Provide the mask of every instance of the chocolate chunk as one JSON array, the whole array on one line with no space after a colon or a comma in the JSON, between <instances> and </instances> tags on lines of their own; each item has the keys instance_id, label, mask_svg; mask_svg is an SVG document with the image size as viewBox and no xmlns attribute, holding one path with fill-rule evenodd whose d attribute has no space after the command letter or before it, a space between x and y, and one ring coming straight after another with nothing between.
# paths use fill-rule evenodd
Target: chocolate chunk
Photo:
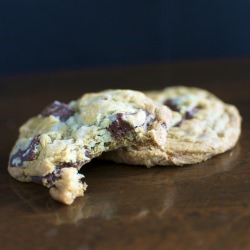
<instances>
[{"instance_id":1,"label":"chocolate chunk","mask_svg":"<svg viewBox=\"0 0 250 250\"><path fill-rule=\"evenodd\" d=\"M164 103L164 105L168 106L171 110L178 112L180 112L180 109L174 100L175 99L166 99Z\"/></svg>"},{"instance_id":2,"label":"chocolate chunk","mask_svg":"<svg viewBox=\"0 0 250 250\"><path fill-rule=\"evenodd\" d=\"M45 178L48 186L50 187L54 186L54 182L57 180L61 179L61 169L55 169L52 173L47 175L44 177L42 178Z\"/></svg>"},{"instance_id":3,"label":"chocolate chunk","mask_svg":"<svg viewBox=\"0 0 250 250\"><path fill-rule=\"evenodd\" d=\"M89 152L85 149L85 155L87 158L91 158L91 156Z\"/></svg>"},{"instance_id":4,"label":"chocolate chunk","mask_svg":"<svg viewBox=\"0 0 250 250\"><path fill-rule=\"evenodd\" d=\"M108 130L111 134L113 138L117 139L117 140L122 138L126 136L129 132L133 131L134 128L126 121L123 120L123 115L122 113L118 113L117 115L116 113L116 118L111 124L108 128Z\"/></svg>"},{"instance_id":5,"label":"chocolate chunk","mask_svg":"<svg viewBox=\"0 0 250 250\"><path fill-rule=\"evenodd\" d=\"M49 187L50 187L54 186L54 182L57 180L61 179L61 169L65 168L69 168L71 167L76 168L82 163L79 161L74 163L68 162L70 163L66 162L62 163L56 167L56 169L51 173L44 176L33 176L31 177L33 182L38 184L42 184L44 179L45 181L45 185Z\"/></svg>"},{"instance_id":6,"label":"chocolate chunk","mask_svg":"<svg viewBox=\"0 0 250 250\"><path fill-rule=\"evenodd\" d=\"M167 125L165 122L160 125L167 131L168 130Z\"/></svg>"},{"instance_id":7,"label":"chocolate chunk","mask_svg":"<svg viewBox=\"0 0 250 250\"><path fill-rule=\"evenodd\" d=\"M45 108L41 113L41 114L43 117L47 117L51 115L56 116L54 117L59 117L60 121L64 121L63 122L67 121L70 117L74 115L74 113L75 113L73 109L67 105L67 104L56 101L54 101L54 102Z\"/></svg>"},{"instance_id":8,"label":"chocolate chunk","mask_svg":"<svg viewBox=\"0 0 250 250\"><path fill-rule=\"evenodd\" d=\"M43 176L31 176L32 182L36 183L37 184L43 184L43 180L45 180L45 186L51 187L54 186L54 182L62 177L60 177L61 171L61 169L57 169L55 170L51 173L47 175Z\"/></svg>"},{"instance_id":9,"label":"chocolate chunk","mask_svg":"<svg viewBox=\"0 0 250 250\"><path fill-rule=\"evenodd\" d=\"M31 176L32 182L36 183L37 184L42 184L42 178L44 177L40 176Z\"/></svg>"},{"instance_id":10,"label":"chocolate chunk","mask_svg":"<svg viewBox=\"0 0 250 250\"><path fill-rule=\"evenodd\" d=\"M13 167L18 167L22 166L24 161L30 161L34 160L37 156L36 147L40 144L39 135L35 137L34 137L27 148L24 150L19 149L10 159L10 165ZM14 162L17 161L17 163Z\"/></svg>"},{"instance_id":11,"label":"chocolate chunk","mask_svg":"<svg viewBox=\"0 0 250 250\"><path fill-rule=\"evenodd\" d=\"M31 177L32 181L33 182L37 184L43 184L43 179L46 180L46 185L50 187L54 186L54 182L62 177L60 177L61 171L61 169L56 169L56 170L49 174L45 176L33 176Z\"/></svg>"},{"instance_id":12,"label":"chocolate chunk","mask_svg":"<svg viewBox=\"0 0 250 250\"><path fill-rule=\"evenodd\" d=\"M185 114L184 119L188 120L193 118L196 113L201 109L201 106L199 105L190 110L185 112Z\"/></svg>"},{"instance_id":13,"label":"chocolate chunk","mask_svg":"<svg viewBox=\"0 0 250 250\"><path fill-rule=\"evenodd\" d=\"M68 162L64 162L57 166L57 169L68 168L70 167L77 168L80 164L82 162L78 161L74 163Z\"/></svg>"},{"instance_id":14,"label":"chocolate chunk","mask_svg":"<svg viewBox=\"0 0 250 250\"><path fill-rule=\"evenodd\" d=\"M185 120L183 118L181 121L174 125L174 127L179 127L183 124Z\"/></svg>"},{"instance_id":15,"label":"chocolate chunk","mask_svg":"<svg viewBox=\"0 0 250 250\"><path fill-rule=\"evenodd\" d=\"M196 113L201 109L203 108L199 105L197 106L192 109L185 112L184 117L181 121L174 126L175 127L179 127L183 124L185 120L189 120L193 118Z\"/></svg>"},{"instance_id":16,"label":"chocolate chunk","mask_svg":"<svg viewBox=\"0 0 250 250\"><path fill-rule=\"evenodd\" d=\"M54 186L54 182L62 177L60 177L61 171L61 169L56 169L55 171L47 175L43 176L31 176L32 182L36 183L37 184L43 184L43 180L45 180L45 186L51 187Z\"/></svg>"}]
</instances>

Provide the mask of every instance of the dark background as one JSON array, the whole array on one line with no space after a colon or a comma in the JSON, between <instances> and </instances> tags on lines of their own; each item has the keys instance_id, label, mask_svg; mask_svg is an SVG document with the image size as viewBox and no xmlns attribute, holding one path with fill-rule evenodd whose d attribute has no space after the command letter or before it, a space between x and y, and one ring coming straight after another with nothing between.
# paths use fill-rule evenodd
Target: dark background
<instances>
[{"instance_id":1,"label":"dark background","mask_svg":"<svg viewBox=\"0 0 250 250\"><path fill-rule=\"evenodd\" d=\"M131 65L146 63L165 62L183 60L191 60L244 57L250 57L250 0L242 0L191 1L183 0L156 0L152 1L144 0L85 0L81 1L31 0L2 0L0 4L0 75L7 75L82 68Z\"/></svg>"}]
</instances>

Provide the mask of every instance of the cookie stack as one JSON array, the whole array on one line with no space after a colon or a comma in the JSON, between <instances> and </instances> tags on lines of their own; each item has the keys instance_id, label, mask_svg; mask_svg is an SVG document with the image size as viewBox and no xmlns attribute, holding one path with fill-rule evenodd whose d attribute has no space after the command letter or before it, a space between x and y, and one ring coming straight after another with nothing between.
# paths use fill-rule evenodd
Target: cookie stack
<instances>
[{"instance_id":1,"label":"cookie stack","mask_svg":"<svg viewBox=\"0 0 250 250\"><path fill-rule=\"evenodd\" d=\"M78 172L80 168L94 158L99 157L121 163L140 165L151 167L157 165L179 165L199 163L230 149L235 145L240 135L241 127L241 118L236 107L224 103L212 94L202 89L181 86L167 88L161 91L154 91L143 93L131 90L108 90L97 93L84 94L80 99L67 104L56 101L49 105L38 115L27 121L20 129L19 137L10 155L8 170L11 176L20 181L38 183L48 187L53 198L70 206L77 197L82 196L87 187L83 180L84 176Z\"/></svg>"}]
</instances>

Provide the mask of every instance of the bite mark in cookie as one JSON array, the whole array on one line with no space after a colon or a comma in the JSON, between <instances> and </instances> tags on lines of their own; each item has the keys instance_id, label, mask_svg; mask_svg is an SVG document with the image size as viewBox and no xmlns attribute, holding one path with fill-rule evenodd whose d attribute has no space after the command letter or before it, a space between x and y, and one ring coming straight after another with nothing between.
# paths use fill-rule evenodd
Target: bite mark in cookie
<instances>
[{"instance_id":1,"label":"bite mark in cookie","mask_svg":"<svg viewBox=\"0 0 250 250\"><path fill-rule=\"evenodd\" d=\"M83 95L80 99L73 101L68 105L57 101L49 105L37 116L30 119L21 127L19 137L11 153L8 169L9 173L15 178L21 181L39 183L50 189L50 195L55 199L69 205L79 196L83 196L87 186L85 182L82 182L83 175L79 172L80 168L94 158L99 156L104 152L126 146L143 144L144 145L158 145L163 147L165 143L162 138L166 138L166 132L165 125L170 121L171 111L163 105L158 105L141 93L137 91L125 90L110 90L97 93L91 93ZM21 166L25 160L25 167L21 168L15 168L12 166ZM35 136L40 134L40 139Z\"/></svg>"}]
</instances>

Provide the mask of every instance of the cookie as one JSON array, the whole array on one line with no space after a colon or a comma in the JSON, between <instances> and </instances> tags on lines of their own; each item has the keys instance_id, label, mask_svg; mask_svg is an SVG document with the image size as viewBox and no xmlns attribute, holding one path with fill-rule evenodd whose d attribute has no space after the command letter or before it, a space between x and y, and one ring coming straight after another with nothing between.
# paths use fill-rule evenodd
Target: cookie
<instances>
[{"instance_id":1,"label":"cookie","mask_svg":"<svg viewBox=\"0 0 250 250\"><path fill-rule=\"evenodd\" d=\"M129 90L108 90L103 92L86 94L79 99L68 104L63 103L56 101L49 105L38 115L27 121L20 129L19 137L10 155L8 170L11 176L20 181L27 182L33 182L41 184L50 189L50 195L55 199L66 204L72 204L75 198L83 195L87 185L82 180L84 176L78 172L80 168L94 158L102 154L103 152L133 145L156 145L164 148L167 130L171 116L171 111L163 105L157 105L150 99L140 92Z\"/></svg>"},{"instance_id":2,"label":"cookie","mask_svg":"<svg viewBox=\"0 0 250 250\"><path fill-rule=\"evenodd\" d=\"M241 132L241 117L236 107L232 105L226 104L208 91L197 88L189 87L178 86L167 88L161 91L157 91L147 92L146 95L153 99L156 103L166 105L173 111L172 118L172 123L167 135L165 149L152 145L145 145L141 146L135 145L104 154L103 158L115 161L115 162L139 165L145 165L149 167L157 165L174 165L195 164L206 160L218 154L220 154L234 147L238 140Z\"/></svg>"}]
</instances>

